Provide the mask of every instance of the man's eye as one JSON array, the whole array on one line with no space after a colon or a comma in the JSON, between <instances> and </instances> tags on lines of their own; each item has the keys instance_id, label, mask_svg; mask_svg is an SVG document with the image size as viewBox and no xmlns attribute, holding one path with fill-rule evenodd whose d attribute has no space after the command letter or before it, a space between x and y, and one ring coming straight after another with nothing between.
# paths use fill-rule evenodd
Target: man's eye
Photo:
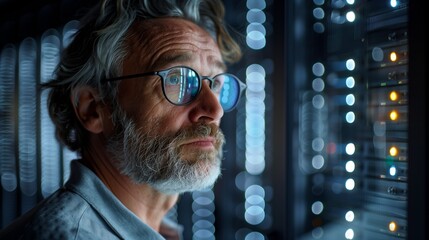
<instances>
[{"instance_id":1,"label":"man's eye","mask_svg":"<svg viewBox=\"0 0 429 240\"><path fill-rule=\"evenodd\" d=\"M179 75L171 75L173 76L169 76L166 80L166 84L171 85L177 85L181 83L181 76Z\"/></svg>"},{"instance_id":2,"label":"man's eye","mask_svg":"<svg viewBox=\"0 0 429 240\"><path fill-rule=\"evenodd\" d=\"M220 91L222 87L222 82L216 79L213 81L212 87L212 91L216 92L220 92Z\"/></svg>"}]
</instances>

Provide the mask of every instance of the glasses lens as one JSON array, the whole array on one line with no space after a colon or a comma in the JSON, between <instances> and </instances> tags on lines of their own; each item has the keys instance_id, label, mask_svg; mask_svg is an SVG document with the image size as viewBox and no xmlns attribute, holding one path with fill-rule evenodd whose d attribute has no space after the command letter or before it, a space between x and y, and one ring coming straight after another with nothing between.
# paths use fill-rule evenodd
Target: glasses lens
<instances>
[{"instance_id":1,"label":"glasses lens","mask_svg":"<svg viewBox=\"0 0 429 240\"><path fill-rule=\"evenodd\" d=\"M223 81L223 85L220 91L219 100L224 110L225 111L229 111L233 109L237 103L239 98L241 89L240 86L239 81L235 76L228 74L223 74L216 76L215 81L216 82L217 81L222 83Z\"/></svg>"},{"instance_id":2,"label":"glasses lens","mask_svg":"<svg viewBox=\"0 0 429 240\"><path fill-rule=\"evenodd\" d=\"M165 94L169 101L173 102L172 103L180 105L189 103L195 98L198 93L199 87L199 81L198 76L195 71L191 69L182 67L178 67L170 69L164 77L164 88Z\"/></svg>"}]
</instances>

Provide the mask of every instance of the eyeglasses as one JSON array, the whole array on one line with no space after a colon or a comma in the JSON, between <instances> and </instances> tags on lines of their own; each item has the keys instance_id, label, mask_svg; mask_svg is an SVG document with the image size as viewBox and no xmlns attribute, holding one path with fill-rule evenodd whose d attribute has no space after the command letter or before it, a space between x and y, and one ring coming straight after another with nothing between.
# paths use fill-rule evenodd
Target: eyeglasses
<instances>
[{"instance_id":1,"label":"eyeglasses","mask_svg":"<svg viewBox=\"0 0 429 240\"><path fill-rule=\"evenodd\" d=\"M162 88L165 98L171 103L178 106L186 105L196 99L202 88L202 80L207 79L209 82L209 87L216 95L224 111L227 112L233 110L239 101L242 92L247 86L235 76L228 73L222 73L211 78L207 76L200 76L196 71L189 67L183 66L177 66L164 70L123 76L107 79L103 79L102 82L118 81L119 80L136 78L145 76L156 75L160 77L162 81Z\"/></svg>"}]
</instances>

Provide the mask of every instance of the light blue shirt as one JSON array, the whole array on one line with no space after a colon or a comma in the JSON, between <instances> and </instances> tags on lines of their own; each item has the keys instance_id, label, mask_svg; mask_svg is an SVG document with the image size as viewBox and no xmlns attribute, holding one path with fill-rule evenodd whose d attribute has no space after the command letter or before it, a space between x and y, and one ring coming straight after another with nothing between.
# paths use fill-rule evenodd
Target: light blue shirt
<instances>
[{"instance_id":1,"label":"light blue shirt","mask_svg":"<svg viewBox=\"0 0 429 240\"><path fill-rule=\"evenodd\" d=\"M70 178L64 186L16 221L6 228L0 231L0 239L11 239L15 240L20 239L33 239L37 240L46 239L52 240L57 239L80 239L84 240L97 239L103 240L118 239L141 239L148 240L181 239L182 229L180 226L167 219L164 220L160 230L161 234L155 231L143 222L133 213L122 204L93 172L77 160L71 162L71 173Z\"/></svg>"}]
</instances>

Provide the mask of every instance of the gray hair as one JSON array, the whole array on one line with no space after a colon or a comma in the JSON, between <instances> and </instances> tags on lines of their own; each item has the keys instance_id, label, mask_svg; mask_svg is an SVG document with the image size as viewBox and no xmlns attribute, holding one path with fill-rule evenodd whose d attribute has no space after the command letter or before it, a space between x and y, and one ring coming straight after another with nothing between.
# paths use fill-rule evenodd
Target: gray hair
<instances>
[{"instance_id":1,"label":"gray hair","mask_svg":"<svg viewBox=\"0 0 429 240\"><path fill-rule=\"evenodd\" d=\"M163 17L180 17L191 21L208 31L218 44L224 61L230 63L238 61L242 55L238 45L229 34L223 21L224 15L224 7L221 0L101 0L81 21L81 26L70 45L63 51L60 63L57 68L56 78L43 86L51 89L50 96L48 103L49 111L56 128L57 135L61 141L71 149L81 151L84 146L87 132L80 124L74 112L73 104L71 99L78 99L77 96L71 97L71 94L78 94L74 90L84 86L89 86L97 90L100 96L100 100L111 102L115 102L117 91L117 84L101 84L100 79L121 75L123 59L128 55L125 43L128 31L134 22Z\"/></svg>"}]
</instances>

